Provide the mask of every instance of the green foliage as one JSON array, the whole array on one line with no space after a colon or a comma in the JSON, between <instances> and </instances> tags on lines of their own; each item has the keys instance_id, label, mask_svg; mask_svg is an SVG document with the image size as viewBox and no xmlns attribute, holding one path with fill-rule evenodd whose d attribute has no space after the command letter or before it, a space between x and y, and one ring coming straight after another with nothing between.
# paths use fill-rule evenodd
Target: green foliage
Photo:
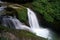
<instances>
[{"instance_id":1,"label":"green foliage","mask_svg":"<svg viewBox=\"0 0 60 40\"><path fill-rule=\"evenodd\" d=\"M49 22L53 22L54 20L50 15L45 13L44 16L45 20Z\"/></svg>"},{"instance_id":2,"label":"green foliage","mask_svg":"<svg viewBox=\"0 0 60 40\"><path fill-rule=\"evenodd\" d=\"M54 20L60 20L60 1L58 0L34 0L34 2L33 2L29 4L29 3L24 6L26 6L32 8L32 9L40 14L42 14L45 20L49 22L54 22ZM17 9L18 15L20 21L27 22L28 18L27 20L27 9L23 7L19 6L21 7Z\"/></svg>"},{"instance_id":3,"label":"green foliage","mask_svg":"<svg viewBox=\"0 0 60 40\"><path fill-rule=\"evenodd\" d=\"M34 11L38 12L38 13L43 15L45 20L49 22L54 22L54 20L60 20L60 0L35 0L35 1L31 3L31 7ZM28 4L28 6L29 6L29 5Z\"/></svg>"}]
</instances>

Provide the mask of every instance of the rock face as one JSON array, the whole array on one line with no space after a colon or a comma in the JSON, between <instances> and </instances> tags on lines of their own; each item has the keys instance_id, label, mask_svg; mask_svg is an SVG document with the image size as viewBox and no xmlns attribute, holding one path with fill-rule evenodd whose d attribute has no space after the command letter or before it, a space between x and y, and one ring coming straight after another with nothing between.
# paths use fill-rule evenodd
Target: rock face
<instances>
[{"instance_id":1,"label":"rock face","mask_svg":"<svg viewBox=\"0 0 60 40\"><path fill-rule=\"evenodd\" d=\"M19 30L13 29L6 27L0 26L0 39L3 40L47 40L47 39L40 37L39 37L34 34L24 30Z\"/></svg>"},{"instance_id":2,"label":"rock face","mask_svg":"<svg viewBox=\"0 0 60 40\"><path fill-rule=\"evenodd\" d=\"M21 3L32 2L34 0L2 0L2 1L14 3Z\"/></svg>"},{"instance_id":3,"label":"rock face","mask_svg":"<svg viewBox=\"0 0 60 40\"><path fill-rule=\"evenodd\" d=\"M13 34L8 32L4 32L0 34L1 40L4 40L2 39L7 40L20 40Z\"/></svg>"}]
</instances>

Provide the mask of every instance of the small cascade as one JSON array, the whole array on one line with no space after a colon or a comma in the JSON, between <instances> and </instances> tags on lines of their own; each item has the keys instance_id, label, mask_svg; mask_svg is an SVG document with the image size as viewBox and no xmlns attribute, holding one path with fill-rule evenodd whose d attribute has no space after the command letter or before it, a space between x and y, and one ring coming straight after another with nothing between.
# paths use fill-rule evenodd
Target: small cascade
<instances>
[{"instance_id":1,"label":"small cascade","mask_svg":"<svg viewBox=\"0 0 60 40\"><path fill-rule=\"evenodd\" d=\"M29 27L25 25L22 24L17 18L10 16L7 17L6 15L5 17L3 17L2 21L2 25L6 26L7 27L11 26L9 27L19 29L30 31L31 31Z\"/></svg>"}]
</instances>

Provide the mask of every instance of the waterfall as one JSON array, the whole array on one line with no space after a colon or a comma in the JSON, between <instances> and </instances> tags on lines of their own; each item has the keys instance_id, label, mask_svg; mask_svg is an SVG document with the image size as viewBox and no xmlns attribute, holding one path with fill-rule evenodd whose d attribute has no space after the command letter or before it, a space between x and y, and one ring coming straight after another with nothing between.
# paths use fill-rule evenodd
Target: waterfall
<instances>
[{"instance_id":1,"label":"waterfall","mask_svg":"<svg viewBox=\"0 0 60 40\"><path fill-rule=\"evenodd\" d=\"M32 29L35 28L39 28L39 24L37 20L37 18L34 12L32 11L28 8L27 7L28 11L28 15L29 23Z\"/></svg>"},{"instance_id":2,"label":"waterfall","mask_svg":"<svg viewBox=\"0 0 60 40\"><path fill-rule=\"evenodd\" d=\"M9 27L10 26L10 27L12 27L12 28L15 27L16 29L22 29L23 30L31 31L29 27L21 23L18 19L10 16L7 17L7 16L3 17L3 19L2 19L2 25L7 26ZM9 25L9 26L8 25Z\"/></svg>"},{"instance_id":3,"label":"waterfall","mask_svg":"<svg viewBox=\"0 0 60 40\"><path fill-rule=\"evenodd\" d=\"M49 36L49 32L48 29L43 28L39 25L38 20L35 14L31 9L27 8L28 12L27 10L28 14L28 18L30 27L27 26L20 22L21 21L16 18L17 17L7 16L3 16L2 21L2 25L5 25L3 26L14 28L19 29L26 30L35 34L38 36L40 36L46 38Z\"/></svg>"},{"instance_id":4,"label":"waterfall","mask_svg":"<svg viewBox=\"0 0 60 40\"><path fill-rule=\"evenodd\" d=\"M16 18L17 17L8 16L4 16L2 19L2 25L4 25L4 26L13 28L25 30L29 31L36 34L38 36L40 36L46 38L49 36L49 33L48 29L43 28L39 25L38 20L35 14L31 9L27 8L28 19L30 27L27 26L20 22L21 21ZM3 6L1 8L0 6L0 10L3 11L2 9L6 8Z\"/></svg>"},{"instance_id":5,"label":"waterfall","mask_svg":"<svg viewBox=\"0 0 60 40\"><path fill-rule=\"evenodd\" d=\"M36 33L36 35L46 38L48 38L49 34L49 33L48 29L43 28L40 26L39 25L38 20L35 14L31 9L27 8L28 12L28 18L31 30L35 33Z\"/></svg>"}]
</instances>

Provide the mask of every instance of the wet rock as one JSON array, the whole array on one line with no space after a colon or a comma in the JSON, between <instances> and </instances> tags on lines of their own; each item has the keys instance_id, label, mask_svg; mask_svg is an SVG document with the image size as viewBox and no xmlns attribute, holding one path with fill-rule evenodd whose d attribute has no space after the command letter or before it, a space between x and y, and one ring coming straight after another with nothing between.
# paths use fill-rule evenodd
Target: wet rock
<instances>
[{"instance_id":1,"label":"wet rock","mask_svg":"<svg viewBox=\"0 0 60 40\"><path fill-rule=\"evenodd\" d=\"M13 34L8 32L2 32L4 33L0 33L1 40L3 39L10 40L18 40L20 39Z\"/></svg>"}]
</instances>

